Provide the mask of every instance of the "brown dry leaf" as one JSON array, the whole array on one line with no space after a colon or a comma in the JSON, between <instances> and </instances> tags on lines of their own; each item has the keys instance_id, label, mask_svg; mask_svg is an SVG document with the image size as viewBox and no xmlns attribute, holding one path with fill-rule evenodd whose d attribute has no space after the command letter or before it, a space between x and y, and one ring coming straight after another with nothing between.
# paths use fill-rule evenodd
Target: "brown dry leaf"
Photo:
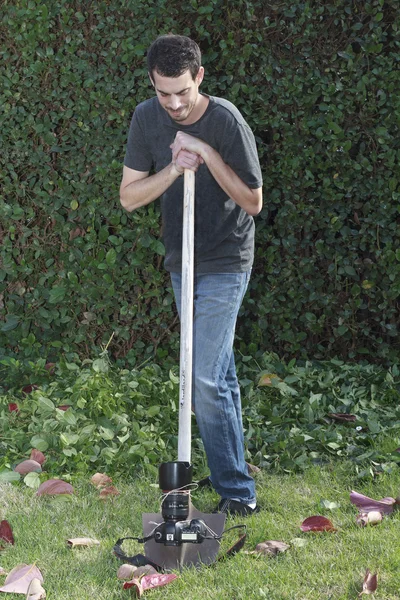
<instances>
[{"instance_id":1,"label":"brown dry leaf","mask_svg":"<svg viewBox=\"0 0 400 600\"><path fill-rule=\"evenodd\" d=\"M23 475L25 475L31 472L41 472L41 464L35 460L29 459L23 461L15 466L13 470Z\"/></svg>"},{"instance_id":2,"label":"brown dry leaf","mask_svg":"<svg viewBox=\"0 0 400 600\"><path fill-rule=\"evenodd\" d=\"M313 517L306 518L301 525L301 530L305 532L316 531L338 531L333 525L331 521L327 518L322 516L311 516Z\"/></svg>"},{"instance_id":3,"label":"brown dry leaf","mask_svg":"<svg viewBox=\"0 0 400 600\"><path fill-rule=\"evenodd\" d=\"M395 499L391 497L386 497L378 501L370 498L357 492L352 491L350 495L350 501L358 507L362 512L379 511L385 514L391 514L396 503Z\"/></svg>"},{"instance_id":4,"label":"brown dry leaf","mask_svg":"<svg viewBox=\"0 0 400 600\"><path fill-rule=\"evenodd\" d=\"M7 520L2 520L0 523L0 540L4 541L12 545L15 543L15 542L11 526L10 525ZM2 549L2 545L0 545L0 550Z\"/></svg>"},{"instance_id":5,"label":"brown dry leaf","mask_svg":"<svg viewBox=\"0 0 400 600\"><path fill-rule=\"evenodd\" d=\"M133 576L137 569L138 568L133 565L129 564L124 564L119 567L119 568L117 572L117 578L123 580L130 580L134 577Z\"/></svg>"},{"instance_id":6,"label":"brown dry leaf","mask_svg":"<svg viewBox=\"0 0 400 600\"><path fill-rule=\"evenodd\" d=\"M371 525L375 525L381 522L383 518L382 512L378 511L371 511L367 512L361 512L357 515L356 520L357 523L362 526Z\"/></svg>"},{"instance_id":7,"label":"brown dry leaf","mask_svg":"<svg viewBox=\"0 0 400 600\"><path fill-rule=\"evenodd\" d=\"M247 464L248 473L251 475L255 475L261 472L261 469L257 466L249 463L245 463Z\"/></svg>"},{"instance_id":8,"label":"brown dry leaf","mask_svg":"<svg viewBox=\"0 0 400 600\"><path fill-rule=\"evenodd\" d=\"M37 496L46 495L73 494L75 492L71 484L58 479L51 479L42 483L39 487L36 493Z\"/></svg>"},{"instance_id":9,"label":"brown dry leaf","mask_svg":"<svg viewBox=\"0 0 400 600\"><path fill-rule=\"evenodd\" d=\"M44 589L41 584L40 580L37 578L33 578L28 588L28 590L26 596L26 600L42 600L46 598L46 593Z\"/></svg>"},{"instance_id":10,"label":"brown dry leaf","mask_svg":"<svg viewBox=\"0 0 400 600\"><path fill-rule=\"evenodd\" d=\"M0 591L10 593L17 593L26 594L32 580L36 578L41 582L43 582L43 578L38 568L34 565L19 564L9 573L2 587L0 587Z\"/></svg>"},{"instance_id":11,"label":"brown dry leaf","mask_svg":"<svg viewBox=\"0 0 400 600\"><path fill-rule=\"evenodd\" d=\"M90 547L100 545L99 541L95 539L86 537L82 537L78 538L72 538L67 540L67 545L72 548L77 546L84 547Z\"/></svg>"},{"instance_id":12,"label":"brown dry leaf","mask_svg":"<svg viewBox=\"0 0 400 600\"><path fill-rule=\"evenodd\" d=\"M109 486L102 489L99 495L99 498L103 500L106 499L111 496L116 496L120 494L120 492L113 486Z\"/></svg>"},{"instance_id":13,"label":"brown dry leaf","mask_svg":"<svg viewBox=\"0 0 400 600\"><path fill-rule=\"evenodd\" d=\"M106 475L101 473L97 473L91 477L91 483L97 488L101 488L109 486L112 482L112 479Z\"/></svg>"},{"instance_id":14,"label":"brown dry leaf","mask_svg":"<svg viewBox=\"0 0 400 600\"><path fill-rule=\"evenodd\" d=\"M258 382L258 386L271 386L275 383L282 381L280 377L279 377L275 374L263 373L265 374L262 374Z\"/></svg>"},{"instance_id":15,"label":"brown dry leaf","mask_svg":"<svg viewBox=\"0 0 400 600\"><path fill-rule=\"evenodd\" d=\"M30 457L30 459L35 461L41 465L43 465L46 460L46 458L44 454L40 451L36 449L32 449Z\"/></svg>"},{"instance_id":16,"label":"brown dry leaf","mask_svg":"<svg viewBox=\"0 0 400 600\"><path fill-rule=\"evenodd\" d=\"M283 542L273 540L271 541L267 541L257 544L256 548L256 552L260 554L267 555L271 555L275 556L279 553L285 552L290 546Z\"/></svg>"},{"instance_id":17,"label":"brown dry leaf","mask_svg":"<svg viewBox=\"0 0 400 600\"><path fill-rule=\"evenodd\" d=\"M360 596L363 594L372 594L376 591L377 587L377 580L378 578L377 573L373 575L371 573L367 568L363 583L363 588L361 592L360 591Z\"/></svg>"},{"instance_id":18,"label":"brown dry leaf","mask_svg":"<svg viewBox=\"0 0 400 600\"><path fill-rule=\"evenodd\" d=\"M352 422L356 421L357 417L354 415L349 414L345 413L328 413L328 416L339 422Z\"/></svg>"}]
</instances>

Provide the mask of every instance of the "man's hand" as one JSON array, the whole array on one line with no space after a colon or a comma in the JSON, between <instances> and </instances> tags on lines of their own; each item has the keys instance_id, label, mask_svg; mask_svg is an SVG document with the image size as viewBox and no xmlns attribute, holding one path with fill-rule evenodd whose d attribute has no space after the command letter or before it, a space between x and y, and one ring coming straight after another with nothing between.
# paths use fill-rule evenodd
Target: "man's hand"
<instances>
[{"instance_id":1,"label":"man's hand","mask_svg":"<svg viewBox=\"0 0 400 600\"><path fill-rule=\"evenodd\" d=\"M196 156L198 161L197 167L204 162L206 153L210 146L201 140L184 132L179 131L176 135L174 142L170 145L172 152L172 160L174 163L178 161L178 157L183 153Z\"/></svg>"},{"instance_id":2,"label":"man's hand","mask_svg":"<svg viewBox=\"0 0 400 600\"><path fill-rule=\"evenodd\" d=\"M175 168L179 174L183 174L184 170L186 168L196 172L201 164L205 161L196 153L185 150L180 150L177 155L172 157L172 162ZM170 148L172 149L173 144Z\"/></svg>"}]
</instances>

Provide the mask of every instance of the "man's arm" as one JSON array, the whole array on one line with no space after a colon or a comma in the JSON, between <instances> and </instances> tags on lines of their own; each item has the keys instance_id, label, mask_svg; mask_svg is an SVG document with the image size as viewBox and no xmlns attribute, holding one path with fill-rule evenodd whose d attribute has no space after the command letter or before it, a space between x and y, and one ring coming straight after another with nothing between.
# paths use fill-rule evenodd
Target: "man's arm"
<instances>
[{"instance_id":1,"label":"man's arm","mask_svg":"<svg viewBox=\"0 0 400 600\"><path fill-rule=\"evenodd\" d=\"M183 150L177 153L170 164L156 174L149 176L149 172L139 171L124 166L122 180L120 188L120 201L122 206L129 212L146 205L152 202L161 196L172 184L177 178L183 174L185 167L196 172L202 161L198 154Z\"/></svg>"},{"instance_id":2,"label":"man's arm","mask_svg":"<svg viewBox=\"0 0 400 600\"><path fill-rule=\"evenodd\" d=\"M201 140L183 132L178 132L172 146L173 160L181 151L186 150L198 154L207 166L209 170L219 185L231 199L248 213L249 215L254 216L260 212L262 207L262 187L254 189L248 187L233 170L230 166L225 163L219 153L209 145Z\"/></svg>"}]
</instances>

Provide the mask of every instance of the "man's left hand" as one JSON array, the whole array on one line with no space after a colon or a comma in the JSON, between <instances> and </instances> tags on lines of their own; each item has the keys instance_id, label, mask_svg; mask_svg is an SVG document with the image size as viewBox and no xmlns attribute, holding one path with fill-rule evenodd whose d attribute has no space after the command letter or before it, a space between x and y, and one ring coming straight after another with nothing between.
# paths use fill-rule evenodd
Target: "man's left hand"
<instances>
[{"instance_id":1,"label":"man's left hand","mask_svg":"<svg viewBox=\"0 0 400 600\"><path fill-rule=\"evenodd\" d=\"M176 135L174 142L170 145L172 152L172 158L173 162L176 161L178 155L182 150L186 150L193 153L197 154L201 159L202 164L205 159L206 152L209 147L206 143L199 139L186 133L179 131Z\"/></svg>"}]
</instances>

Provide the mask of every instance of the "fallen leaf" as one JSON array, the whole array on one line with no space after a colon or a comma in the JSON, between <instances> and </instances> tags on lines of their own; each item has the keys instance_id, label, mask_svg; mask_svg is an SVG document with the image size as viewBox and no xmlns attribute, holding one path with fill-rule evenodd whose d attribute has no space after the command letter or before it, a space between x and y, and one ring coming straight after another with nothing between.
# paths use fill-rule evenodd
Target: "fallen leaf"
<instances>
[{"instance_id":1,"label":"fallen leaf","mask_svg":"<svg viewBox=\"0 0 400 600\"><path fill-rule=\"evenodd\" d=\"M19 408L17 404L15 403L9 403L8 406L10 412L19 412Z\"/></svg>"},{"instance_id":2,"label":"fallen leaf","mask_svg":"<svg viewBox=\"0 0 400 600\"><path fill-rule=\"evenodd\" d=\"M135 565L128 564L124 564L119 567L119 568L117 572L117 578L123 580L131 580L138 567L133 566Z\"/></svg>"},{"instance_id":3,"label":"fallen leaf","mask_svg":"<svg viewBox=\"0 0 400 600\"><path fill-rule=\"evenodd\" d=\"M339 422L353 422L357 420L357 416L345 413L328 413L328 416Z\"/></svg>"},{"instance_id":4,"label":"fallen leaf","mask_svg":"<svg viewBox=\"0 0 400 600\"><path fill-rule=\"evenodd\" d=\"M260 473L261 471L261 470L258 466L248 463L246 463L248 471L248 474L254 475Z\"/></svg>"},{"instance_id":5,"label":"fallen leaf","mask_svg":"<svg viewBox=\"0 0 400 600\"><path fill-rule=\"evenodd\" d=\"M46 593L44 589L41 584L40 580L37 578L33 578L28 588L26 596L26 600L42 600L46 598Z\"/></svg>"},{"instance_id":6,"label":"fallen leaf","mask_svg":"<svg viewBox=\"0 0 400 600\"><path fill-rule=\"evenodd\" d=\"M59 410L66 411L70 408L70 405L61 405L57 407Z\"/></svg>"},{"instance_id":7,"label":"fallen leaf","mask_svg":"<svg viewBox=\"0 0 400 600\"><path fill-rule=\"evenodd\" d=\"M113 486L109 486L104 488L100 491L99 498L101 499L105 499L109 497L110 496L116 496L120 494L120 492Z\"/></svg>"},{"instance_id":8,"label":"fallen leaf","mask_svg":"<svg viewBox=\"0 0 400 600\"><path fill-rule=\"evenodd\" d=\"M275 556L281 552L285 552L290 546L283 542L273 540L271 541L267 541L257 544L256 548L256 552L265 555L271 555Z\"/></svg>"},{"instance_id":9,"label":"fallen leaf","mask_svg":"<svg viewBox=\"0 0 400 600\"><path fill-rule=\"evenodd\" d=\"M139 598L140 598L145 590L163 586L168 584L177 578L177 574L160 574L155 574L143 576L140 580L136 578L123 584L123 589L135 588L134 590Z\"/></svg>"},{"instance_id":10,"label":"fallen leaf","mask_svg":"<svg viewBox=\"0 0 400 600\"><path fill-rule=\"evenodd\" d=\"M15 541L14 538L11 526L10 525L7 520L2 520L0 523L0 540L2 540L12 545L13 545ZM0 545L0 549L2 548Z\"/></svg>"},{"instance_id":11,"label":"fallen leaf","mask_svg":"<svg viewBox=\"0 0 400 600\"><path fill-rule=\"evenodd\" d=\"M265 374L262 374L258 382L258 386L271 386L278 382L282 381L280 377L279 377L275 374L263 373Z\"/></svg>"},{"instance_id":12,"label":"fallen leaf","mask_svg":"<svg viewBox=\"0 0 400 600\"><path fill-rule=\"evenodd\" d=\"M2 587L0 587L0 591L10 593L17 593L26 594L28 590L31 581L36 578L41 582L43 582L43 578L38 568L34 565L19 564L9 573Z\"/></svg>"},{"instance_id":13,"label":"fallen leaf","mask_svg":"<svg viewBox=\"0 0 400 600\"><path fill-rule=\"evenodd\" d=\"M324 508L329 510L333 510L339 507L339 504L326 500L321 500L321 504Z\"/></svg>"},{"instance_id":14,"label":"fallen leaf","mask_svg":"<svg viewBox=\"0 0 400 600\"><path fill-rule=\"evenodd\" d=\"M81 546L82 547L88 547L100 545L99 541L95 539L86 537L81 537L83 538L72 538L67 540L67 544L71 547Z\"/></svg>"},{"instance_id":15,"label":"fallen leaf","mask_svg":"<svg viewBox=\"0 0 400 600\"><path fill-rule=\"evenodd\" d=\"M13 470L23 475L25 475L32 472L41 472L41 464L35 460L29 459L23 461L15 466Z\"/></svg>"},{"instance_id":16,"label":"fallen leaf","mask_svg":"<svg viewBox=\"0 0 400 600\"><path fill-rule=\"evenodd\" d=\"M385 514L391 514L393 511L394 505L397 501L395 499L390 497L386 497L378 501L372 499L356 492L352 491L350 495L350 501L358 507L362 512L379 511Z\"/></svg>"},{"instance_id":17,"label":"fallen leaf","mask_svg":"<svg viewBox=\"0 0 400 600\"><path fill-rule=\"evenodd\" d=\"M35 461L41 465L42 465L45 463L46 459L45 455L40 451L36 449L32 449L30 457L30 459Z\"/></svg>"},{"instance_id":18,"label":"fallen leaf","mask_svg":"<svg viewBox=\"0 0 400 600\"><path fill-rule=\"evenodd\" d=\"M366 594L372 594L376 591L377 587L377 574L372 575L369 570L367 568L363 583L363 587L362 591L359 595Z\"/></svg>"},{"instance_id":19,"label":"fallen leaf","mask_svg":"<svg viewBox=\"0 0 400 600\"><path fill-rule=\"evenodd\" d=\"M151 575L155 575L158 573L156 569L151 565L148 564L137 568L135 572L135 577L138 578L144 576Z\"/></svg>"},{"instance_id":20,"label":"fallen leaf","mask_svg":"<svg viewBox=\"0 0 400 600\"><path fill-rule=\"evenodd\" d=\"M331 521L327 518L322 516L313 516L307 518L303 521L301 525L301 529L303 532L316 531L338 531L333 525Z\"/></svg>"},{"instance_id":21,"label":"fallen leaf","mask_svg":"<svg viewBox=\"0 0 400 600\"><path fill-rule=\"evenodd\" d=\"M101 488L109 486L112 482L112 479L108 476L104 474L100 473L97 473L91 477L91 483L97 488Z\"/></svg>"},{"instance_id":22,"label":"fallen leaf","mask_svg":"<svg viewBox=\"0 0 400 600\"><path fill-rule=\"evenodd\" d=\"M358 524L362 526L371 525L375 525L382 521L383 517L382 513L379 511L372 511L368 512L361 512L357 515L356 520Z\"/></svg>"},{"instance_id":23,"label":"fallen leaf","mask_svg":"<svg viewBox=\"0 0 400 600\"><path fill-rule=\"evenodd\" d=\"M58 479L51 479L42 483L39 487L36 493L37 496L46 495L71 494L75 493L71 484Z\"/></svg>"},{"instance_id":24,"label":"fallen leaf","mask_svg":"<svg viewBox=\"0 0 400 600\"><path fill-rule=\"evenodd\" d=\"M143 595L144 591L140 581L139 579L133 578L132 580L128 581L123 584L123 589L133 589L132 591L134 592L135 596L139 598Z\"/></svg>"}]
</instances>

